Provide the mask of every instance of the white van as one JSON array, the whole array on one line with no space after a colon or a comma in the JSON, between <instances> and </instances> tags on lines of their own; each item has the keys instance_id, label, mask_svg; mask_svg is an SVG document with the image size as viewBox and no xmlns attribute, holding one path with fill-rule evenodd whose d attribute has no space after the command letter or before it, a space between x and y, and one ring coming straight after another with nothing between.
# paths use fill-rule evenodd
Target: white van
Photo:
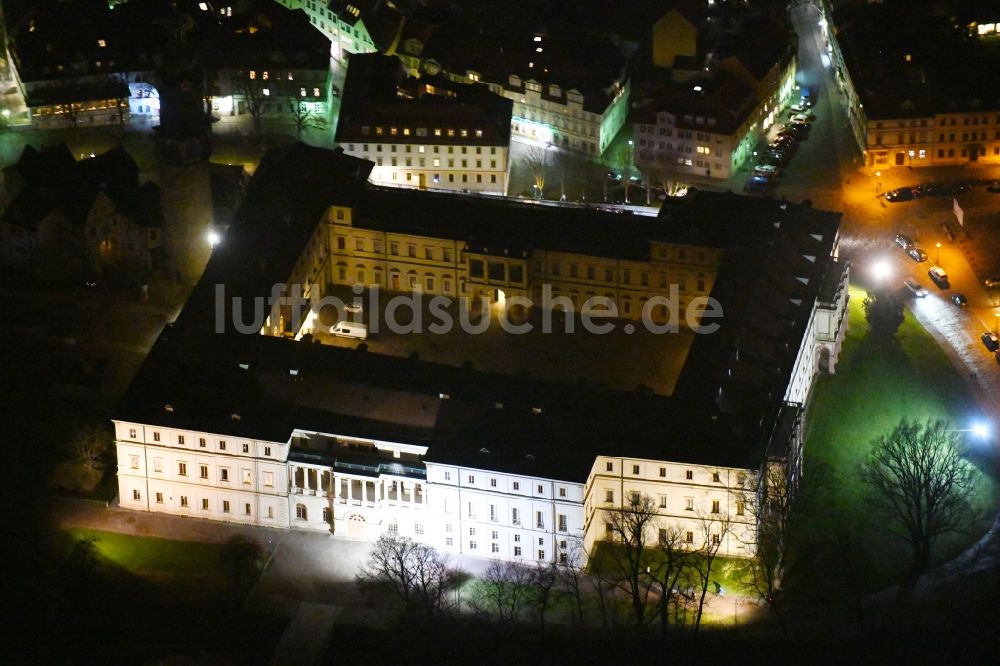
<instances>
[{"instance_id":1,"label":"white van","mask_svg":"<svg viewBox=\"0 0 1000 666\"><path fill-rule=\"evenodd\" d=\"M330 328L330 333L336 336L346 337L364 340L367 338L367 326L362 323L338 322Z\"/></svg>"}]
</instances>

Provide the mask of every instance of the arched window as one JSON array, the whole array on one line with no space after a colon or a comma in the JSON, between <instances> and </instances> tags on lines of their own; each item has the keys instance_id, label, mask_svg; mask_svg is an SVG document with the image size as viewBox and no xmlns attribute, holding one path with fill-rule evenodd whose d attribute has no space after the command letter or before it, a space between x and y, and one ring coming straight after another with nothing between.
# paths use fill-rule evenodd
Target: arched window
<instances>
[{"instance_id":1,"label":"arched window","mask_svg":"<svg viewBox=\"0 0 1000 666\"><path fill-rule=\"evenodd\" d=\"M307 520L307 510L304 504L298 503L300 504L296 504L295 510L296 514L296 518L300 520Z\"/></svg>"},{"instance_id":2,"label":"arched window","mask_svg":"<svg viewBox=\"0 0 1000 666\"><path fill-rule=\"evenodd\" d=\"M330 507L324 507L322 511L322 518L324 523L330 524L332 521L332 513Z\"/></svg>"}]
</instances>

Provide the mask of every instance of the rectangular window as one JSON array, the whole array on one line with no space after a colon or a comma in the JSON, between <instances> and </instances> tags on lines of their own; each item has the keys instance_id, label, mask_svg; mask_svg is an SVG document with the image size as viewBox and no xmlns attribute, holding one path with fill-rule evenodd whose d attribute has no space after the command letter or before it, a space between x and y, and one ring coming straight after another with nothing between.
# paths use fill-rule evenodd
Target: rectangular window
<instances>
[{"instance_id":1,"label":"rectangular window","mask_svg":"<svg viewBox=\"0 0 1000 666\"><path fill-rule=\"evenodd\" d=\"M639 491L630 491L630 502L632 506L638 506L640 502L640 495Z\"/></svg>"},{"instance_id":2,"label":"rectangular window","mask_svg":"<svg viewBox=\"0 0 1000 666\"><path fill-rule=\"evenodd\" d=\"M659 507L664 509L667 508L667 496L663 495L659 495Z\"/></svg>"},{"instance_id":3,"label":"rectangular window","mask_svg":"<svg viewBox=\"0 0 1000 666\"><path fill-rule=\"evenodd\" d=\"M178 462L178 476L187 476L187 469L186 462Z\"/></svg>"},{"instance_id":4,"label":"rectangular window","mask_svg":"<svg viewBox=\"0 0 1000 666\"><path fill-rule=\"evenodd\" d=\"M133 428L134 429L129 429L129 438L134 440L137 436L137 430Z\"/></svg>"},{"instance_id":5,"label":"rectangular window","mask_svg":"<svg viewBox=\"0 0 1000 666\"><path fill-rule=\"evenodd\" d=\"M477 548L477 544L475 541L471 541L470 539L469 546L470 550L476 550Z\"/></svg>"},{"instance_id":6,"label":"rectangular window","mask_svg":"<svg viewBox=\"0 0 1000 666\"><path fill-rule=\"evenodd\" d=\"M520 524L519 509L513 507L512 512L512 524L519 526Z\"/></svg>"},{"instance_id":7,"label":"rectangular window","mask_svg":"<svg viewBox=\"0 0 1000 666\"><path fill-rule=\"evenodd\" d=\"M225 514L230 512L230 502L227 500L223 500L222 506L222 510Z\"/></svg>"},{"instance_id":8,"label":"rectangular window","mask_svg":"<svg viewBox=\"0 0 1000 666\"><path fill-rule=\"evenodd\" d=\"M444 474L444 478L446 481L450 480L451 476L450 472L449 471L445 471Z\"/></svg>"},{"instance_id":9,"label":"rectangular window","mask_svg":"<svg viewBox=\"0 0 1000 666\"><path fill-rule=\"evenodd\" d=\"M685 500L685 511L694 511L694 499L688 496Z\"/></svg>"},{"instance_id":10,"label":"rectangular window","mask_svg":"<svg viewBox=\"0 0 1000 666\"><path fill-rule=\"evenodd\" d=\"M519 491L519 482L515 481L514 483L513 481L513 490L517 491L518 489Z\"/></svg>"},{"instance_id":11,"label":"rectangular window","mask_svg":"<svg viewBox=\"0 0 1000 666\"><path fill-rule=\"evenodd\" d=\"M567 531L567 517L563 514L558 514L558 530L563 532Z\"/></svg>"},{"instance_id":12,"label":"rectangular window","mask_svg":"<svg viewBox=\"0 0 1000 666\"><path fill-rule=\"evenodd\" d=\"M469 475L468 478L468 483L470 484L474 484L474 477L473 475Z\"/></svg>"},{"instance_id":13,"label":"rectangular window","mask_svg":"<svg viewBox=\"0 0 1000 666\"><path fill-rule=\"evenodd\" d=\"M536 511L536 527L540 529L544 529L544 515L542 511Z\"/></svg>"},{"instance_id":14,"label":"rectangular window","mask_svg":"<svg viewBox=\"0 0 1000 666\"><path fill-rule=\"evenodd\" d=\"M242 469L242 483L246 485L250 485L252 481L251 470L247 469Z\"/></svg>"},{"instance_id":15,"label":"rectangular window","mask_svg":"<svg viewBox=\"0 0 1000 666\"><path fill-rule=\"evenodd\" d=\"M736 501L736 514L739 516L743 516L745 512L745 504L742 500Z\"/></svg>"},{"instance_id":16,"label":"rectangular window","mask_svg":"<svg viewBox=\"0 0 1000 666\"><path fill-rule=\"evenodd\" d=\"M450 546L449 547L454 545L454 539L451 537L447 537L446 540L446 546Z\"/></svg>"},{"instance_id":17,"label":"rectangular window","mask_svg":"<svg viewBox=\"0 0 1000 666\"><path fill-rule=\"evenodd\" d=\"M183 446L185 443L185 436L183 435L178 435L178 444Z\"/></svg>"},{"instance_id":18,"label":"rectangular window","mask_svg":"<svg viewBox=\"0 0 1000 666\"><path fill-rule=\"evenodd\" d=\"M537 491L540 495L541 494L544 492L543 485L539 484L537 487Z\"/></svg>"},{"instance_id":19,"label":"rectangular window","mask_svg":"<svg viewBox=\"0 0 1000 666\"><path fill-rule=\"evenodd\" d=\"M245 503L245 515L251 515L251 504L249 503Z\"/></svg>"},{"instance_id":20,"label":"rectangular window","mask_svg":"<svg viewBox=\"0 0 1000 666\"><path fill-rule=\"evenodd\" d=\"M160 433L156 432L153 433L153 438L154 442L159 442L160 440Z\"/></svg>"},{"instance_id":21,"label":"rectangular window","mask_svg":"<svg viewBox=\"0 0 1000 666\"><path fill-rule=\"evenodd\" d=\"M420 523L415 523L414 526L414 533L417 535L423 535L424 533L424 528L422 524Z\"/></svg>"},{"instance_id":22,"label":"rectangular window","mask_svg":"<svg viewBox=\"0 0 1000 666\"><path fill-rule=\"evenodd\" d=\"M691 470L686 470L685 474L685 478L688 480L692 480L693 478L693 471Z\"/></svg>"},{"instance_id":23,"label":"rectangular window","mask_svg":"<svg viewBox=\"0 0 1000 666\"><path fill-rule=\"evenodd\" d=\"M200 465L200 478L203 479L208 479L208 472L209 470L208 465Z\"/></svg>"},{"instance_id":24,"label":"rectangular window","mask_svg":"<svg viewBox=\"0 0 1000 666\"><path fill-rule=\"evenodd\" d=\"M538 550L538 560L544 560L545 558L545 551L543 550Z\"/></svg>"},{"instance_id":25,"label":"rectangular window","mask_svg":"<svg viewBox=\"0 0 1000 666\"><path fill-rule=\"evenodd\" d=\"M491 543L491 552L494 553L498 553L499 551L499 545L495 543Z\"/></svg>"},{"instance_id":26,"label":"rectangular window","mask_svg":"<svg viewBox=\"0 0 1000 666\"><path fill-rule=\"evenodd\" d=\"M224 451L226 450L226 443L224 440L220 440L219 443L219 450Z\"/></svg>"},{"instance_id":27,"label":"rectangular window","mask_svg":"<svg viewBox=\"0 0 1000 666\"><path fill-rule=\"evenodd\" d=\"M136 501L141 501L141 495L139 490L135 489L133 489L133 500Z\"/></svg>"},{"instance_id":28,"label":"rectangular window","mask_svg":"<svg viewBox=\"0 0 1000 666\"><path fill-rule=\"evenodd\" d=\"M474 519L475 518L475 514L474 505L472 502L468 502L467 507L467 516Z\"/></svg>"},{"instance_id":29,"label":"rectangular window","mask_svg":"<svg viewBox=\"0 0 1000 666\"><path fill-rule=\"evenodd\" d=\"M224 482L228 482L228 468L220 468L220 480Z\"/></svg>"},{"instance_id":30,"label":"rectangular window","mask_svg":"<svg viewBox=\"0 0 1000 666\"><path fill-rule=\"evenodd\" d=\"M514 549L514 556L517 557L521 557L522 555L522 548L519 546L515 546Z\"/></svg>"},{"instance_id":31,"label":"rectangular window","mask_svg":"<svg viewBox=\"0 0 1000 666\"><path fill-rule=\"evenodd\" d=\"M271 447L267 446L265 446L264 449L264 455L266 456L270 456L271 454Z\"/></svg>"},{"instance_id":32,"label":"rectangular window","mask_svg":"<svg viewBox=\"0 0 1000 666\"><path fill-rule=\"evenodd\" d=\"M153 458L153 471L157 473L162 473L162 458Z\"/></svg>"},{"instance_id":33,"label":"rectangular window","mask_svg":"<svg viewBox=\"0 0 1000 666\"><path fill-rule=\"evenodd\" d=\"M497 521L497 517L496 506L492 504L490 506L490 519L493 523Z\"/></svg>"},{"instance_id":34,"label":"rectangular window","mask_svg":"<svg viewBox=\"0 0 1000 666\"><path fill-rule=\"evenodd\" d=\"M713 472L713 482L720 482L720 473L716 471L717 472Z\"/></svg>"},{"instance_id":35,"label":"rectangular window","mask_svg":"<svg viewBox=\"0 0 1000 666\"><path fill-rule=\"evenodd\" d=\"M249 453L249 444L243 442L242 447L242 453L247 454Z\"/></svg>"},{"instance_id":36,"label":"rectangular window","mask_svg":"<svg viewBox=\"0 0 1000 666\"><path fill-rule=\"evenodd\" d=\"M130 463L130 469L139 469L139 455L129 455Z\"/></svg>"},{"instance_id":37,"label":"rectangular window","mask_svg":"<svg viewBox=\"0 0 1000 666\"><path fill-rule=\"evenodd\" d=\"M712 500L711 511L713 513L720 513L720 501L718 500Z\"/></svg>"},{"instance_id":38,"label":"rectangular window","mask_svg":"<svg viewBox=\"0 0 1000 666\"><path fill-rule=\"evenodd\" d=\"M209 508L209 501L207 498L203 498L205 499L202 499L202 509L204 510L208 510Z\"/></svg>"},{"instance_id":39,"label":"rectangular window","mask_svg":"<svg viewBox=\"0 0 1000 666\"><path fill-rule=\"evenodd\" d=\"M207 444L205 438L199 438L199 447L202 448L206 448Z\"/></svg>"},{"instance_id":40,"label":"rectangular window","mask_svg":"<svg viewBox=\"0 0 1000 666\"><path fill-rule=\"evenodd\" d=\"M566 497L566 488L562 487L560 487L559 490L559 496L562 497Z\"/></svg>"},{"instance_id":41,"label":"rectangular window","mask_svg":"<svg viewBox=\"0 0 1000 666\"><path fill-rule=\"evenodd\" d=\"M155 495L155 499L156 503L161 504L163 503L163 496L162 492L156 492Z\"/></svg>"},{"instance_id":42,"label":"rectangular window","mask_svg":"<svg viewBox=\"0 0 1000 666\"><path fill-rule=\"evenodd\" d=\"M265 487L273 487L274 476L272 472L263 472L263 483Z\"/></svg>"},{"instance_id":43,"label":"rectangular window","mask_svg":"<svg viewBox=\"0 0 1000 666\"><path fill-rule=\"evenodd\" d=\"M614 501L614 491L612 490L606 490L605 495L605 502L608 503L613 503Z\"/></svg>"},{"instance_id":44,"label":"rectangular window","mask_svg":"<svg viewBox=\"0 0 1000 666\"><path fill-rule=\"evenodd\" d=\"M659 470L659 475L661 478L666 477L666 468L664 467L660 467Z\"/></svg>"},{"instance_id":45,"label":"rectangular window","mask_svg":"<svg viewBox=\"0 0 1000 666\"><path fill-rule=\"evenodd\" d=\"M497 481L495 478L491 478L490 481L490 486L493 487L497 487Z\"/></svg>"},{"instance_id":46,"label":"rectangular window","mask_svg":"<svg viewBox=\"0 0 1000 666\"><path fill-rule=\"evenodd\" d=\"M188 497L186 496L181 496L180 501L180 505L183 509L188 507Z\"/></svg>"},{"instance_id":47,"label":"rectangular window","mask_svg":"<svg viewBox=\"0 0 1000 666\"><path fill-rule=\"evenodd\" d=\"M637 476L640 472L640 466L638 465L633 465L632 468L632 473Z\"/></svg>"}]
</instances>

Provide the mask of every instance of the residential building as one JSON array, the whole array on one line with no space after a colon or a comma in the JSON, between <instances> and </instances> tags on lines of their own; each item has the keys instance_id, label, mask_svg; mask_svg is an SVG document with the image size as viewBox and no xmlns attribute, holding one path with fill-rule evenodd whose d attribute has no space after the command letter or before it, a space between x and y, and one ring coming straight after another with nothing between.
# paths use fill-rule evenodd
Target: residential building
<instances>
[{"instance_id":1,"label":"residential building","mask_svg":"<svg viewBox=\"0 0 1000 666\"><path fill-rule=\"evenodd\" d=\"M511 103L483 89L455 85L438 77L409 78L396 58L374 54L352 55L335 139L347 154L370 160L375 165L371 173L372 183L390 186L503 195L508 191Z\"/></svg>"},{"instance_id":2,"label":"residential building","mask_svg":"<svg viewBox=\"0 0 1000 666\"><path fill-rule=\"evenodd\" d=\"M312 28L304 12L289 10L270 0L216 6L212 3L183 0L174 3L127 2L112 6L98 0L73 0L68 2L37 3L10 33L10 50L17 85L26 102L32 123L40 127L87 126L98 124L152 123L159 121L160 76L170 69L200 70L207 111L217 116L274 117L294 127L296 117L308 112L311 122L325 126L330 111L331 61L329 40ZM74 25L74 30L67 36L64 25Z\"/></svg>"},{"instance_id":3,"label":"residential building","mask_svg":"<svg viewBox=\"0 0 1000 666\"><path fill-rule=\"evenodd\" d=\"M652 61L657 69L647 78L632 123L636 167L655 179L725 180L750 163L761 133L770 127L789 100L795 86L796 59L794 39L785 22L767 13L754 13L752 8L707 5L703 3L679 2L653 26ZM720 34L716 27L722 22L736 26Z\"/></svg>"},{"instance_id":4,"label":"residential building","mask_svg":"<svg viewBox=\"0 0 1000 666\"><path fill-rule=\"evenodd\" d=\"M51 277L65 275L97 274L113 269L122 269L139 274L158 266L162 260L163 234L163 216L159 187L152 183L140 184L138 165L122 147L77 162L63 143L39 151L27 145L18 162L5 170L6 197L9 201L0 220L0 262L11 267L43 272Z\"/></svg>"},{"instance_id":5,"label":"residential building","mask_svg":"<svg viewBox=\"0 0 1000 666\"><path fill-rule=\"evenodd\" d=\"M292 10L300 9L306 13L310 23L330 40L332 57L337 60L342 60L351 54L375 52L386 43L375 39L381 37L391 39L402 20L402 15L387 3L374 2L370 0L331 1L325 0L275 0L280 4ZM381 30L371 35L368 26L369 22Z\"/></svg>"},{"instance_id":6,"label":"residential building","mask_svg":"<svg viewBox=\"0 0 1000 666\"><path fill-rule=\"evenodd\" d=\"M830 22L829 49L845 104L845 112L866 165L876 169L899 167L947 166L1000 163L1000 89L995 78L982 78L980 72L1000 67L993 27L1000 18L998 11L985 4L959 5L953 19L932 10L932 3L920 0L915 3L889 1L882 3L845 5L833 13L827 5L823 20Z\"/></svg>"}]
</instances>

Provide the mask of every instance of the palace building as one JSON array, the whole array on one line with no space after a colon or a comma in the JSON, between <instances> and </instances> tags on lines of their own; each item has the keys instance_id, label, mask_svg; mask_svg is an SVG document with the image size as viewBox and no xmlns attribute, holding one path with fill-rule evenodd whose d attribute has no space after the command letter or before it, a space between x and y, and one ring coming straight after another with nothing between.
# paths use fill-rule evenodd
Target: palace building
<instances>
[{"instance_id":1,"label":"palace building","mask_svg":"<svg viewBox=\"0 0 1000 666\"><path fill-rule=\"evenodd\" d=\"M655 531L676 528L693 549L716 543L722 554L739 557L752 552L757 519L749 505L768 491L761 470L779 464L794 484L801 474L802 427L811 386L818 373L834 371L846 328L848 265L837 258L839 215L800 204L701 192L664 209L658 219L559 206L534 206L491 198L378 188L367 181L373 163L333 151L298 145L269 151L249 184L243 204L182 314L161 335L115 414L120 503L125 508L255 525L314 530L370 541L387 532L421 540L452 554L536 562L562 562L608 538L611 515L647 495L656 503ZM261 307L277 282L323 291L339 284L464 295L505 291L533 298L537 285L550 283L562 293L610 291L618 302L659 290L661 270L669 283L702 270L706 281L687 292L712 295L725 311L714 334L695 335L673 394L614 390L587 383L555 380L480 370L457 359L452 365L294 339L284 304Z\"/></svg>"}]
</instances>

